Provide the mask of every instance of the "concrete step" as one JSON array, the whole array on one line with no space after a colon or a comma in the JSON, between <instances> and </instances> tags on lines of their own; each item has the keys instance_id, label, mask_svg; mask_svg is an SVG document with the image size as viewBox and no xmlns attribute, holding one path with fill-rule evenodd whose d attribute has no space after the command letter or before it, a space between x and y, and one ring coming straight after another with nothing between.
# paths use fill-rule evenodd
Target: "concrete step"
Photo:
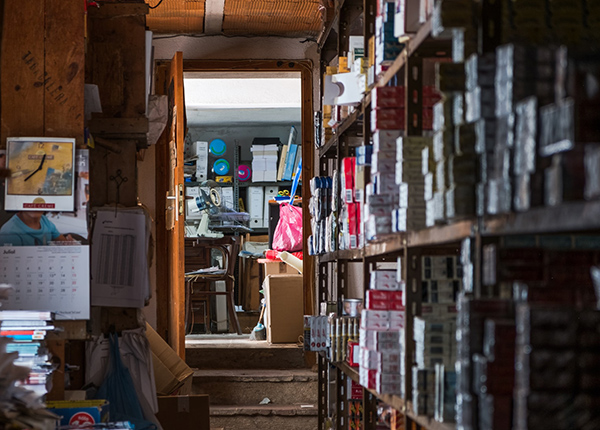
<instances>
[{"instance_id":1,"label":"concrete step","mask_svg":"<svg viewBox=\"0 0 600 430\"><path fill-rule=\"evenodd\" d=\"M225 430L254 430L258 429L265 430L317 430L318 426L318 412L316 404L261 405L257 406L211 406L211 427L222 428Z\"/></svg>"},{"instance_id":2,"label":"concrete step","mask_svg":"<svg viewBox=\"0 0 600 430\"><path fill-rule=\"evenodd\" d=\"M288 404L292 400L296 403L317 404L318 374L307 369L245 369L228 370L195 370L192 389L194 394L209 394L211 405L258 405L266 396L274 405Z\"/></svg>"},{"instance_id":3,"label":"concrete step","mask_svg":"<svg viewBox=\"0 0 600 430\"><path fill-rule=\"evenodd\" d=\"M232 336L224 337L216 341L210 338L189 336L186 337L186 362L191 368L206 369L297 369L306 368L303 349L295 344L282 344L270 345L265 341L249 341L247 336Z\"/></svg>"}]
</instances>

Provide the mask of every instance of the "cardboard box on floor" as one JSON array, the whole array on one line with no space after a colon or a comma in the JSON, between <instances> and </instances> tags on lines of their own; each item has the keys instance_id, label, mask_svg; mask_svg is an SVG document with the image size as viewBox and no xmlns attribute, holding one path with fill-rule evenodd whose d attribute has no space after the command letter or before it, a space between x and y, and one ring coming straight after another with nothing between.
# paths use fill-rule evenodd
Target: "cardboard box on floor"
<instances>
[{"instance_id":1,"label":"cardboard box on floor","mask_svg":"<svg viewBox=\"0 0 600 430\"><path fill-rule=\"evenodd\" d=\"M299 337L303 334L303 316L304 312L303 299L303 279L302 275L270 275L266 277L263 286L265 293L267 306L266 311L266 321L267 341L270 343L295 343L299 341Z\"/></svg>"},{"instance_id":2,"label":"cardboard box on floor","mask_svg":"<svg viewBox=\"0 0 600 430\"><path fill-rule=\"evenodd\" d=\"M281 274L298 275L299 272L289 265L280 260L258 259L257 261L262 265L265 278L270 275L277 275Z\"/></svg>"},{"instance_id":3,"label":"cardboard box on floor","mask_svg":"<svg viewBox=\"0 0 600 430\"><path fill-rule=\"evenodd\" d=\"M181 430L185 429L206 430L210 430L209 395L187 395L185 396L174 396L158 397L159 411L156 416L164 430Z\"/></svg>"},{"instance_id":4,"label":"cardboard box on floor","mask_svg":"<svg viewBox=\"0 0 600 430\"><path fill-rule=\"evenodd\" d=\"M153 364L155 377L156 389L158 395L170 395L175 393L182 394L191 394L193 371L175 352L148 323L146 325L146 335L149 342L152 353Z\"/></svg>"}]
</instances>

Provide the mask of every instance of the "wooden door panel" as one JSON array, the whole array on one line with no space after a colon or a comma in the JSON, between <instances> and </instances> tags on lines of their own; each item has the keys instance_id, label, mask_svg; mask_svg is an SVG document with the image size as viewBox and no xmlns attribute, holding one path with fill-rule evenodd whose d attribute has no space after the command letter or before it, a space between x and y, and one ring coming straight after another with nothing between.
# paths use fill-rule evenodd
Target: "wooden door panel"
<instances>
[{"instance_id":1,"label":"wooden door panel","mask_svg":"<svg viewBox=\"0 0 600 430\"><path fill-rule=\"evenodd\" d=\"M177 52L165 70L157 72L157 93L168 95L169 101L169 118L163 138L157 143L157 219L157 248L167 250L158 257L164 261L157 262L157 300L161 303L167 302L166 319L163 311L157 320L166 326L166 330L158 330L161 335L166 334L167 341L180 357L185 358L185 329L184 324L185 312L184 265L184 224L181 201L183 186L183 160L185 113L183 94L183 67L182 52Z\"/></svg>"}]
</instances>

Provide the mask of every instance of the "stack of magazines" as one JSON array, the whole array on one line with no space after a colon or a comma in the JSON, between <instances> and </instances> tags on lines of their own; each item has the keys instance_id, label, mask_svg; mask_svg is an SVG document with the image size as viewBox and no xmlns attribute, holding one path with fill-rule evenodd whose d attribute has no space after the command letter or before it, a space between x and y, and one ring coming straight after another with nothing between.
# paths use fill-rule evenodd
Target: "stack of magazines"
<instances>
[{"instance_id":1,"label":"stack of magazines","mask_svg":"<svg viewBox=\"0 0 600 430\"><path fill-rule=\"evenodd\" d=\"M50 363L50 356L46 349L44 340L48 331L53 329L51 312L14 311L0 311L0 428L25 428L39 430L54 430L57 416L44 409L43 398L47 391L47 386L52 370ZM12 289L9 285L0 284L0 305L5 300Z\"/></svg>"}]
</instances>

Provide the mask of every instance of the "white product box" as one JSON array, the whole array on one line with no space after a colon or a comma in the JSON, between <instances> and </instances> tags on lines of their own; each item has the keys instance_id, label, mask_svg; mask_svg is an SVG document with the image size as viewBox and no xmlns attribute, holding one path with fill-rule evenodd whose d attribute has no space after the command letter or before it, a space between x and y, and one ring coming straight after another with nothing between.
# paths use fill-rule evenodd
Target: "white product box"
<instances>
[{"instance_id":1,"label":"white product box","mask_svg":"<svg viewBox=\"0 0 600 430\"><path fill-rule=\"evenodd\" d=\"M276 197L279 190L279 188L274 186L264 186L264 198L263 219L263 223L262 227L267 228L269 224L269 201Z\"/></svg>"},{"instance_id":2,"label":"white product box","mask_svg":"<svg viewBox=\"0 0 600 430\"><path fill-rule=\"evenodd\" d=\"M193 143L193 153L197 156L196 165L196 181L204 181L208 179L208 142L203 142L199 141Z\"/></svg>"},{"instance_id":3,"label":"white product box","mask_svg":"<svg viewBox=\"0 0 600 430\"><path fill-rule=\"evenodd\" d=\"M264 195L264 187L249 186L247 193L247 209L250 216L250 228L261 228L263 225Z\"/></svg>"},{"instance_id":4,"label":"white product box","mask_svg":"<svg viewBox=\"0 0 600 430\"><path fill-rule=\"evenodd\" d=\"M233 187L222 187L221 189L222 205L223 205L228 208L233 209L234 209L235 205L234 204L234 196Z\"/></svg>"},{"instance_id":5,"label":"white product box","mask_svg":"<svg viewBox=\"0 0 600 430\"><path fill-rule=\"evenodd\" d=\"M402 130L379 130L374 132L372 136L373 144L373 152L382 151L396 151L396 141L398 137L400 137L403 132Z\"/></svg>"},{"instance_id":6,"label":"white product box","mask_svg":"<svg viewBox=\"0 0 600 430\"><path fill-rule=\"evenodd\" d=\"M396 10L394 24L394 36L398 38L417 32L422 22L421 20L422 14L422 7L421 2L426 0L395 0Z\"/></svg>"}]
</instances>

